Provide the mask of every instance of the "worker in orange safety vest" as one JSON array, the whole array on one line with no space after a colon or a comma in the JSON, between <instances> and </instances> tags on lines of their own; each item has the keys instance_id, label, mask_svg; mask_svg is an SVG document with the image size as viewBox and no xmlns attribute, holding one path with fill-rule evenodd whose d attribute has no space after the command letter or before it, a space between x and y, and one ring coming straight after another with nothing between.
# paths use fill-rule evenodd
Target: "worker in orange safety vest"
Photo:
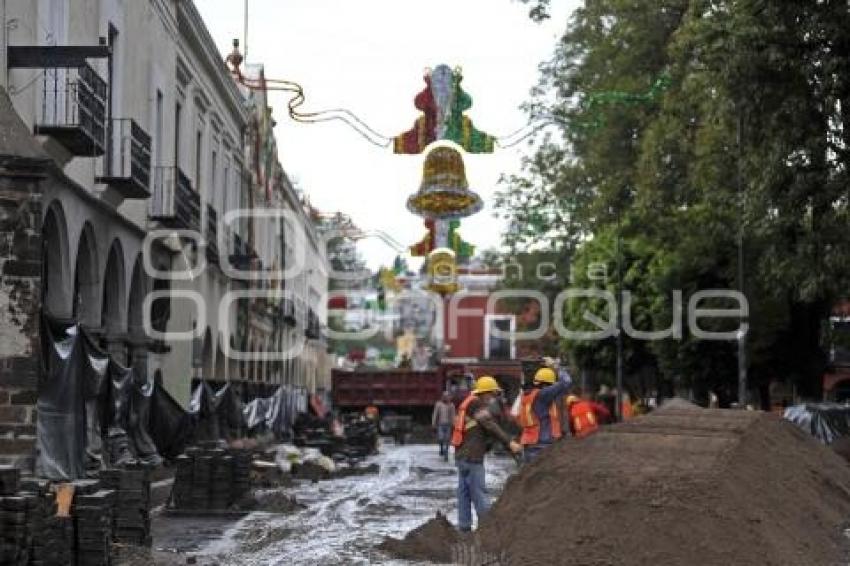
<instances>
[{"instance_id":1,"label":"worker in orange safety vest","mask_svg":"<svg viewBox=\"0 0 850 566\"><path fill-rule=\"evenodd\" d=\"M575 395L571 395L566 398L566 410L569 417L569 427L573 436L577 438L584 438L596 432L599 428L600 422L610 422L611 417L610 412L604 405L589 400L583 399Z\"/></svg>"},{"instance_id":2,"label":"worker in orange safety vest","mask_svg":"<svg viewBox=\"0 0 850 566\"><path fill-rule=\"evenodd\" d=\"M523 460L528 463L538 456L541 451L562 437L561 416L560 405L571 384L571 380L568 372L562 370L560 379L556 378L555 370L550 367L542 367L535 373L531 389L522 395L517 421L522 430L520 441L523 447Z\"/></svg>"},{"instance_id":3,"label":"worker in orange safety vest","mask_svg":"<svg viewBox=\"0 0 850 566\"><path fill-rule=\"evenodd\" d=\"M490 504L486 489L484 458L494 440L498 440L514 454L520 453L523 447L498 425L499 408L498 397L503 391L496 380L490 376L482 376L476 382L474 389L458 408L452 433L451 443L455 448L455 460L458 470L458 528L462 531L470 531L472 527L472 509L474 505L479 522L489 510Z\"/></svg>"}]
</instances>

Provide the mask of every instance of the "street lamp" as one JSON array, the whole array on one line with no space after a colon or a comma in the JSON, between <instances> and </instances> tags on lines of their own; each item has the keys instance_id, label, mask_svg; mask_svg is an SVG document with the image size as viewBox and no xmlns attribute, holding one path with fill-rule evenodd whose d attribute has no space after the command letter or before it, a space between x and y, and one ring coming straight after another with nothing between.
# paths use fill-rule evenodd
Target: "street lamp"
<instances>
[{"instance_id":1,"label":"street lamp","mask_svg":"<svg viewBox=\"0 0 850 566\"><path fill-rule=\"evenodd\" d=\"M744 197L741 162L742 150L743 113L739 104L737 115L736 139L737 145L737 168L736 175L739 219L738 236L737 280L739 292L744 295ZM746 344L747 331L742 328L738 333L738 400L741 408L745 409L747 405L747 367Z\"/></svg>"}]
</instances>

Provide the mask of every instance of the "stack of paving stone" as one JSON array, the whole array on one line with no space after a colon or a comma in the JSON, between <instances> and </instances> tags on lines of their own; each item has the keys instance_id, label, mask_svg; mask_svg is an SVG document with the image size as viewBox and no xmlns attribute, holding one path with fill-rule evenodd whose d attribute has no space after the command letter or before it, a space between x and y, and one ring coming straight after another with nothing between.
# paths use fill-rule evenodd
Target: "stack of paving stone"
<instances>
[{"instance_id":1,"label":"stack of paving stone","mask_svg":"<svg viewBox=\"0 0 850 566\"><path fill-rule=\"evenodd\" d=\"M73 564L74 542L74 523L72 517L58 517L55 497L48 489L48 483L44 480L29 480L22 483L22 489L35 494L37 498L33 512L33 525L39 524L32 540L31 559L30 566L61 566Z\"/></svg>"},{"instance_id":2,"label":"stack of paving stone","mask_svg":"<svg viewBox=\"0 0 850 566\"><path fill-rule=\"evenodd\" d=\"M0 481L0 524L0 564L14 566L26 566L30 560L29 551L31 544L31 534L27 527L27 498L18 494L20 477L18 471L4 467Z\"/></svg>"},{"instance_id":3,"label":"stack of paving stone","mask_svg":"<svg viewBox=\"0 0 850 566\"><path fill-rule=\"evenodd\" d=\"M233 458L224 451L219 449L214 451L211 455L212 463L209 504L212 509L225 509L229 507L233 501Z\"/></svg>"},{"instance_id":4,"label":"stack of paving stone","mask_svg":"<svg viewBox=\"0 0 850 566\"><path fill-rule=\"evenodd\" d=\"M246 450L227 450L217 447L191 447L182 455L177 458L172 501L173 506L178 509L207 510L226 510L250 492L251 452Z\"/></svg>"},{"instance_id":5,"label":"stack of paving stone","mask_svg":"<svg viewBox=\"0 0 850 566\"><path fill-rule=\"evenodd\" d=\"M110 566L110 547L112 540L112 520L115 496L115 491L102 489L91 494L81 495L75 495L74 499L73 514L76 526L76 543L77 566Z\"/></svg>"},{"instance_id":6,"label":"stack of paving stone","mask_svg":"<svg viewBox=\"0 0 850 566\"><path fill-rule=\"evenodd\" d=\"M250 450L244 449L235 449L231 451L233 466L233 477L232 486L233 492L232 501L237 502L250 492L251 485L251 480L250 476L252 460L252 455Z\"/></svg>"},{"instance_id":7,"label":"stack of paving stone","mask_svg":"<svg viewBox=\"0 0 850 566\"><path fill-rule=\"evenodd\" d=\"M203 452L199 451L193 459L193 472L190 505L191 509L197 509L201 510L210 508L211 477L214 458Z\"/></svg>"},{"instance_id":8,"label":"stack of paving stone","mask_svg":"<svg viewBox=\"0 0 850 566\"><path fill-rule=\"evenodd\" d=\"M182 509L187 509L191 507L192 478L193 478L193 461L192 457L186 454L182 454L176 458L174 481L172 491L172 503L175 508Z\"/></svg>"},{"instance_id":9,"label":"stack of paving stone","mask_svg":"<svg viewBox=\"0 0 850 566\"><path fill-rule=\"evenodd\" d=\"M101 483L104 488L115 492L115 504L113 516L112 533L114 541L133 545L150 546L150 471L143 467L132 467L134 468L105 470L100 473Z\"/></svg>"},{"instance_id":10,"label":"stack of paving stone","mask_svg":"<svg viewBox=\"0 0 850 566\"><path fill-rule=\"evenodd\" d=\"M0 497L4 497L16 495L19 489L20 479L20 469L10 466L0 466Z\"/></svg>"}]
</instances>

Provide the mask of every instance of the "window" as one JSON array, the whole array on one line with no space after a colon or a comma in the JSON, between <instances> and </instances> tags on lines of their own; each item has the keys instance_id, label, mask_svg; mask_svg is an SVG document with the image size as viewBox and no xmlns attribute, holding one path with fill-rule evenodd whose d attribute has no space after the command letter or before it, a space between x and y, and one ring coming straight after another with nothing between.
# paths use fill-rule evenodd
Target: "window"
<instances>
[{"instance_id":1,"label":"window","mask_svg":"<svg viewBox=\"0 0 850 566\"><path fill-rule=\"evenodd\" d=\"M118 72L121 65L119 40L119 33L117 28L111 22L108 27L108 44L112 52L112 57L108 58L108 68L107 73L109 86L108 115L111 117L117 117L119 113L120 97L119 86L121 81Z\"/></svg>"},{"instance_id":2,"label":"window","mask_svg":"<svg viewBox=\"0 0 850 566\"><path fill-rule=\"evenodd\" d=\"M217 159L218 153L214 150L211 155L211 193L208 198L209 198L209 202L215 206L218 204L217 181L216 168L217 170Z\"/></svg>"},{"instance_id":3,"label":"window","mask_svg":"<svg viewBox=\"0 0 850 566\"><path fill-rule=\"evenodd\" d=\"M228 157L225 157L222 179L223 181L220 204L220 210L222 214L228 211L229 188L230 166L230 161Z\"/></svg>"},{"instance_id":4,"label":"window","mask_svg":"<svg viewBox=\"0 0 850 566\"><path fill-rule=\"evenodd\" d=\"M175 106L174 142L174 165L179 167L181 162L180 160L181 156L181 132L182 110L182 106L180 102L177 102Z\"/></svg>"},{"instance_id":5,"label":"window","mask_svg":"<svg viewBox=\"0 0 850 566\"><path fill-rule=\"evenodd\" d=\"M156 95L154 132L155 156L155 165L162 165L162 155L163 115L163 105L164 101L162 92L157 88Z\"/></svg>"},{"instance_id":6,"label":"window","mask_svg":"<svg viewBox=\"0 0 850 566\"><path fill-rule=\"evenodd\" d=\"M202 147L203 135L201 130L198 130L196 135L195 156L195 189L199 191L201 186L202 158Z\"/></svg>"}]
</instances>

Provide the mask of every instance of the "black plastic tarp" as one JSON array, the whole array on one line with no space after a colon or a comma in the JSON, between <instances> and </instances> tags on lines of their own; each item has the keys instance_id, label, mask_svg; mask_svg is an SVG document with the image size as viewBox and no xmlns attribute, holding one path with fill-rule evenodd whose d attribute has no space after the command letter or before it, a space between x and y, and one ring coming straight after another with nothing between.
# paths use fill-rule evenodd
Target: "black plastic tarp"
<instances>
[{"instance_id":1,"label":"black plastic tarp","mask_svg":"<svg viewBox=\"0 0 850 566\"><path fill-rule=\"evenodd\" d=\"M188 412L194 421L194 441L213 441L221 438L218 413L219 399L210 385L205 381L201 381L196 386L191 395Z\"/></svg>"},{"instance_id":2,"label":"black plastic tarp","mask_svg":"<svg viewBox=\"0 0 850 566\"><path fill-rule=\"evenodd\" d=\"M193 435L193 422L191 417L173 398L164 388L154 384L149 395L150 413L148 430L159 454L168 459L172 459L181 454L190 441Z\"/></svg>"},{"instance_id":3,"label":"black plastic tarp","mask_svg":"<svg viewBox=\"0 0 850 566\"><path fill-rule=\"evenodd\" d=\"M226 383L215 393L220 435L227 439L237 438L241 435L244 428L244 422L242 410L242 401L236 393L232 384Z\"/></svg>"},{"instance_id":4,"label":"black plastic tarp","mask_svg":"<svg viewBox=\"0 0 850 566\"><path fill-rule=\"evenodd\" d=\"M37 405L37 475L56 480L73 480L84 476L86 463L86 414L84 392L83 357L82 339L77 325L61 325L42 318L41 333L43 370L41 375Z\"/></svg>"},{"instance_id":5,"label":"black plastic tarp","mask_svg":"<svg viewBox=\"0 0 850 566\"><path fill-rule=\"evenodd\" d=\"M783 417L813 436L825 444L831 444L836 440L850 434L850 406L834 403L808 403L786 408Z\"/></svg>"},{"instance_id":6,"label":"black plastic tarp","mask_svg":"<svg viewBox=\"0 0 850 566\"><path fill-rule=\"evenodd\" d=\"M162 460L150 432L152 425L152 401L156 387L152 375L145 379L134 373L134 382L130 397L130 407L127 425L127 429L131 446L138 460L146 464L159 465ZM172 436L180 431L174 430Z\"/></svg>"}]
</instances>

